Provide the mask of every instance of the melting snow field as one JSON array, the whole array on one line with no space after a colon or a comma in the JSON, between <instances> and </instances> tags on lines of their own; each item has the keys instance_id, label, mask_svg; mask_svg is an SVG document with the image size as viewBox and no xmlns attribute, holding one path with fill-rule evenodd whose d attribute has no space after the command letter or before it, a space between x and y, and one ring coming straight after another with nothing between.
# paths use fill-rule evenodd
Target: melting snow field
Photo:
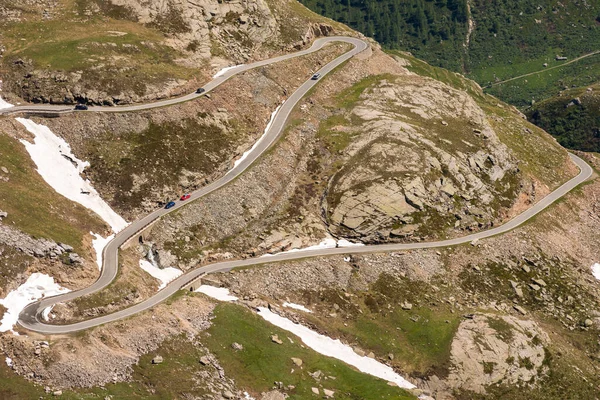
<instances>
[{"instance_id":1,"label":"melting snow field","mask_svg":"<svg viewBox=\"0 0 600 400\"><path fill-rule=\"evenodd\" d=\"M292 303L284 302L283 305L283 307L291 308L309 313L312 313L312 311L302 305Z\"/></svg>"},{"instance_id":2,"label":"melting snow field","mask_svg":"<svg viewBox=\"0 0 600 400\"><path fill-rule=\"evenodd\" d=\"M299 249L294 249L288 250L284 252L276 253L265 254L260 257L268 257L281 254L288 253L301 252L313 250L329 249L339 247L359 247L365 245L362 243L354 243L344 239L337 241L333 238L324 238L323 241L316 245L311 246Z\"/></svg>"},{"instance_id":3,"label":"melting snow field","mask_svg":"<svg viewBox=\"0 0 600 400\"><path fill-rule=\"evenodd\" d=\"M29 277L27 281L16 289L10 292L4 299L0 299L0 305L4 306L7 310L0 322L0 332L10 331L17 322L20 312L29 304L44 297L67 293L69 290L55 283L53 278L45 274L35 273Z\"/></svg>"},{"instance_id":4,"label":"melting snow field","mask_svg":"<svg viewBox=\"0 0 600 400\"><path fill-rule=\"evenodd\" d=\"M194 292L199 292L217 300L222 301L229 302L238 300L238 298L230 294L228 288L218 288L213 286L207 285L202 285Z\"/></svg>"},{"instance_id":5,"label":"melting snow field","mask_svg":"<svg viewBox=\"0 0 600 400\"><path fill-rule=\"evenodd\" d=\"M114 234L104 238L101 235L90 232L90 234L95 237L92 241L92 245L95 251L96 255L96 262L98 266L99 270L102 270L103 260L103 251L106 246L115 236Z\"/></svg>"},{"instance_id":6,"label":"melting snow field","mask_svg":"<svg viewBox=\"0 0 600 400\"><path fill-rule=\"evenodd\" d=\"M226 67L217 72L213 77L214 78L212 79L217 78L223 75L230 70L237 68L244 65L245 64L239 64L241 65L229 66L231 67Z\"/></svg>"},{"instance_id":7,"label":"melting snow field","mask_svg":"<svg viewBox=\"0 0 600 400\"><path fill-rule=\"evenodd\" d=\"M360 371L396 384L401 388L412 389L417 387L399 375L391 368L371 358L364 356L360 356L353 351L349 346L345 345L338 340L334 340L323 335L317 333L304 326L295 323L272 312L267 308L261 307L259 310L259 315L269 322L300 337L307 346L321 354L338 359L346 363L355 367Z\"/></svg>"},{"instance_id":8,"label":"melting snow field","mask_svg":"<svg viewBox=\"0 0 600 400\"><path fill-rule=\"evenodd\" d=\"M250 150L246 151L239 159L234 162L234 168L238 166L264 139L272 124L277 113L281 107L281 105L276 108L276 109L271 115L271 117L267 125L263 134L259 140L255 142L255 143Z\"/></svg>"},{"instance_id":9,"label":"melting snow field","mask_svg":"<svg viewBox=\"0 0 600 400\"><path fill-rule=\"evenodd\" d=\"M146 260L142 259L139 264L142 269L161 282L158 289L161 290L170 282L183 274L183 273L180 269L170 267L161 269L155 266L150 262Z\"/></svg>"},{"instance_id":10,"label":"melting snow field","mask_svg":"<svg viewBox=\"0 0 600 400\"><path fill-rule=\"evenodd\" d=\"M598 280L600 280L600 263L596 263L591 267L593 276Z\"/></svg>"},{"instance_id":11,"label":"melting snow field","mask_svg":"<svg viewBox=\"0 0 600 400\"><path fill-rule=\"evenodd\" d=\"M40 175L58 193L80 204L96 213L111 226L114 232L118 232L127 226L127 222L112 210L108 204L104 202L88 180L83 179L80 174L89 164L78 159L74 156L67 142L53 134L48 127L33 122L27 119L16 118L28 131L34 135L34 144L24 140L20 140L25 146L35 164Z\"/></svg>"}]
</instances>

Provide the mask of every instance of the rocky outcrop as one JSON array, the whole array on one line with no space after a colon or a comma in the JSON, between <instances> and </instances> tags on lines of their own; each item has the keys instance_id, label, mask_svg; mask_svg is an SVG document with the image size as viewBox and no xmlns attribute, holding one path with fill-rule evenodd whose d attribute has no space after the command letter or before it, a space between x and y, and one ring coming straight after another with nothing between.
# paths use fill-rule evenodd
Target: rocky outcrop
<instances>
[{"instance_id":1,"label":"rocky outcrop","mask_svg":"<svg viewBox=\"0 0 600 400\"><path fill-rule=\"evenodd\" d=\"M499 199L508 204L512 203L520 186L517 162L489 124L485 113L467 93L426 78L410 76L382 79L363 92L360 99L348 115L344 115L345 121L360 121L359 124L341 124L332 128L332 136L338 131L352 138L344 153L345 166L331 178L327 195L324 199L323 208L333 234L338 236L355 237L371 241L378 241L417 234L428 236L428 231L421 229L430 219L445 229L444 224L459 229L476 229L490 224L499 211Z\"/></svg>"},{"instance_id":2,"label":"rocky outcrop","mask_svg":"<svg viewBox=\"0 0 600 400\"><path fill-rule=\"evenodd\" d=\"M138 22L159 29L167 35L167 45L186 55L179 62L194 67L199 63L211 58L211 47L217 44L229 58L236 62L244 62L249 58L254 50L277 36L278 32L277 22L265 0L231 0L227 1L207 0L184 1L176 0L109 0L113 4L128 9Z\"/></svg>"},{"instance_id":3,"label":"rocky outcrop","mask_svg":"<svg viewBox=\"0 0 600 400\"><path fill-rule=\"evenodd\" d=\"M535 322L527 320L521 320L511 316L503 316L488 314L477 314L461 323L452 343L450 373L443 385L439 380L435 379L429 383L434 392L446 384L452 389L458 389L483 394L488 386L501 382L507 385L519 385L535 382L536 378L543 377L548 368L543 365L546 357L545 346L549 345L549 337Z\"/></svg>"},{"instance_id":4,"label":"rocky outcrop","mask_svg":"<svg viewBox=\"0 0 600 400\"><path fill-rule=\"evenodd\" d=\"M66 244L60 244L48 239L35 239L28 235L6 225L0 223L0 243L14 248L27 255L41 258L45 257L54 258L58 258L65 254L67 255L66 260L74 264L81 264L83 261L80 256L73 252L73 247Z\"/></svg>"}]
</instances>

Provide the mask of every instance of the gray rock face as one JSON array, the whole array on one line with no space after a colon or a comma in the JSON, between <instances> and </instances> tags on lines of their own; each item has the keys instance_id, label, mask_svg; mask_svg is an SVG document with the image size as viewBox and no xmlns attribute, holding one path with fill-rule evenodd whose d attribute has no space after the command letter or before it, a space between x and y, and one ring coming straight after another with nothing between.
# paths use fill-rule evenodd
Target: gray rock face
<instances>
[{"instance_id":1,"label":"gray rock face","mask_svg":"<svg viewBox=\"0 0 600 400\"><path fill-rule=\"evenodd\" d=\"M332 133L345 132L353 138L345 151L345 164L331 179L322 206L333 235L374 242L385 241L390 238L404 238L420 234L427 236L429 232L421 227L426 226L430 220L439 225L446 225L458 230L472 230L491 223L499 211L498 198L509 204L516 199L519 182L517 162L489 124L486 114L468 94L433 81L418 83L419 77L399 77L389 81L383 80L363 92L356 106L345 116L347 120L363 122L332 127Z\"/></svg>"},{"instance_id":2,"label":"gray rock face","mask_svg":"<svg viewBox=\"0 0 600 400\"><path fill-rule=\"evenodd\" d=\"M0 243L13 247L28 255L41 258L44 257L56 258L63 254L66 250L55 242L47 239L35 239L17 230L6 225L0 224ZM78 262L82 262L78 255L72 252L74 263L77 258ZM72 249L69 245L68 247Z\"/></svg>"}]
</instances>

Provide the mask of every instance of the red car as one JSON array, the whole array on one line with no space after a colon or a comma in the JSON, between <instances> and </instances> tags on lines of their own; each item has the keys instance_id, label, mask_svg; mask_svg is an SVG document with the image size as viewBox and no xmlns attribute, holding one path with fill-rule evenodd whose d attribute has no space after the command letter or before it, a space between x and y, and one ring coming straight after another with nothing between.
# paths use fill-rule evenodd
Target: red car
<instances>
[{"instance_id":1,"label":"red car","mask_svg":"<svg viewBox=\"0 0 600 400\"><path fill-rule=\"evenodd\" d=\"M184 201L190 198L192 196L189 194L183 194L185 195L181 196L180 201Z\"/></svg>"}]
</instances>

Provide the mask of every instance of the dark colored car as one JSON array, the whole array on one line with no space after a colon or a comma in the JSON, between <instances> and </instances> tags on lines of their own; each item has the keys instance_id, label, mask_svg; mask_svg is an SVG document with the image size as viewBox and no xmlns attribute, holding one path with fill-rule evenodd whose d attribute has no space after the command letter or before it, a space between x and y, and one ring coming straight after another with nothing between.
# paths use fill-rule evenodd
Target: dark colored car
<instances>
[{"instance_id":1,"label":"dark colored car","mask_svg":"<svg viewBox=\"0 0 600 400\"><path fill-rule=\"evenodd\" d=\"M319 73L314 74L311 78L311 80L318 80L321 76L321 74Z\"/></svg>"},{"instance_id":2,"label":"dark colored car","mask_svg":"<svg viewBox=\"0 0 600 400\"><path fill-rule=\"evenodd\" d=\"M205 92L206 90L203 88L198 88L196 91L197 94L201 94Z\"/></svg>"},{"instance_id":3,"label":"dark colored car","mask_svg":"<svg viewBox=\"0 0 600 400\"><path fill-rule=\"evenodd\" d=\"M88 106L84 104L78 104L75 106L75 110L88 110Z\"/></svg>"},{"instance_id":4,"label":"dark colored car","mask_svg":"<svg viewBox=\"0 0 600 400\"><path fill-rule=\"evenodd\" d=\"M169 209L175 206L177 204L173 201L171 201L167 203L164 208L167 209Z\"/></svg>"},{"instance_id":5,"label":"dark colored car","mask_svg":"<svg viewBox=\"0 0 600 400\"><path fill-rule=\"evenodd\" d=\"M189 194L185 194L181 196L180 201L184 201L190 198L192 196Z\"/></svg>"}]
</instances>

